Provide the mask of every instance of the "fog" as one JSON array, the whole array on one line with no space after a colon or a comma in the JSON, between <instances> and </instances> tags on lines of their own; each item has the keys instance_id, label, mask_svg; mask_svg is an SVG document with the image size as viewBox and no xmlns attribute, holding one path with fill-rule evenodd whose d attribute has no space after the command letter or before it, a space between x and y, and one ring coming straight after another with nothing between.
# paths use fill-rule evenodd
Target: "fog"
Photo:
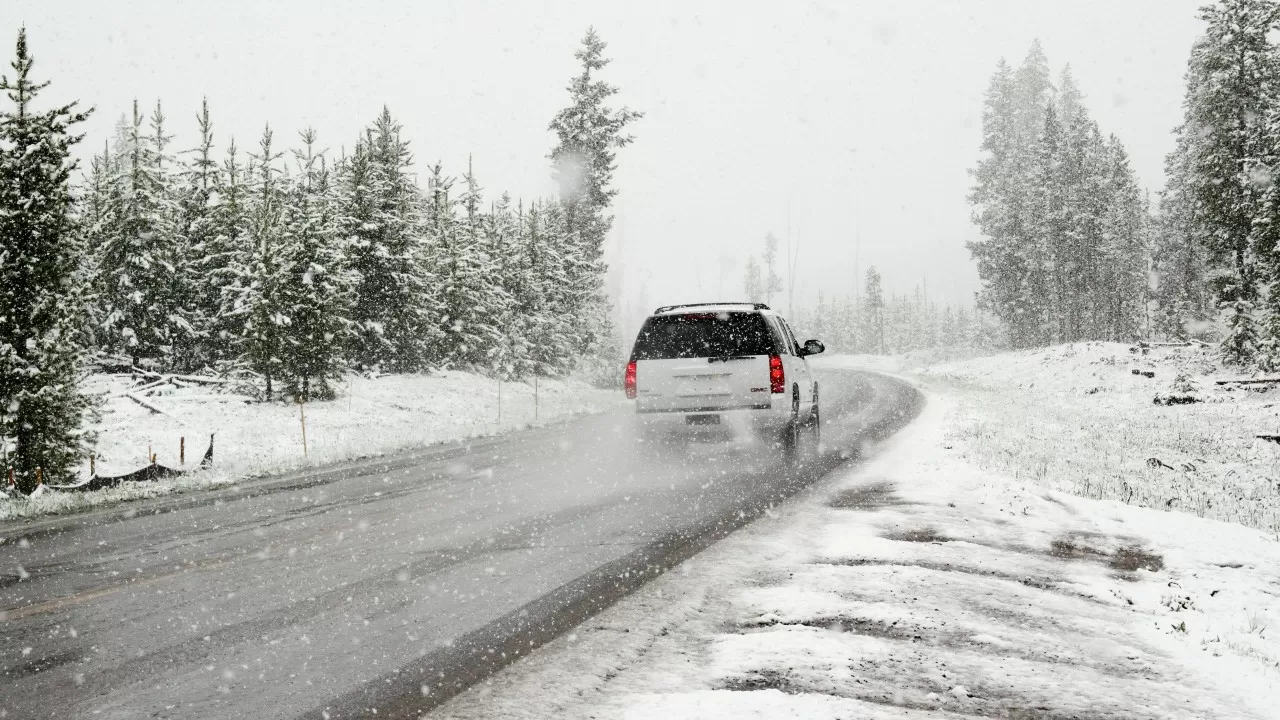
<instances>
[{"instance_id":1,"label":"fog","mask_svg":"<svg viewBox=\"0 0 1280 720\"><path fill-rule=\"evenodd\" d=\"M564 88L576 68L573 52L589 24L609 43L607 78L621 88L618 101L647 114L633 126L636 142L620 153L612 246L613 289L631 316L662 302L742 298L743 262L772 230L796 255L795 304L811 303L819 290L839 297L853 292L855 268L879 267L889 292L908 292L924 284L931 299L970 304L979 283L964 243L977 235L969 220L967 169L977 160L982 94L999 57L1017 63L1038 37L1056 72L1068 62L1103 133L1114 132L1126 143L1140 179L1154 193L1162 184L1162 160L1178 122L1186 55L1198 29L1195 0L1015 2L644 3L556 2L311 3L113 4L11 0L5 14L11 31L26 23L40 77L53 80L52 97L96 106L82 154L97 151L134 97L148 110L160 98L180 147L191 145L201 96L208 96L220 145L234 135L242 147L251 147L266 122L287 142L304 126L316 127L323 145L338 153L387 104L404 127L420 166L440 159L451 174L462 175L469 157L485 190L526 198L551 194L548 121L567 98Z\"/></svg>"}]
</instances>

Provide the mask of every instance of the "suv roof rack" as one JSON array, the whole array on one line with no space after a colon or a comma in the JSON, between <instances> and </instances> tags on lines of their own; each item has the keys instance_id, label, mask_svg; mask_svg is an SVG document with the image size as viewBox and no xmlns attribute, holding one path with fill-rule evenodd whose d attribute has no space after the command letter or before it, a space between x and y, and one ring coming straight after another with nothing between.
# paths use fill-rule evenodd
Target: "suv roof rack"
<instances>
[{"instance_id":1,"label":"suv roof rack","mask_svg":"<svg viewBox=\"0 0 1280 720\"><path fill-rule=\"evenodd\" d=\"M764 303L740 302L704 302L702 303L694 303L663 306L657 308L654 312L655 314L666 312L677 309L684 308L710 306L720 306L724 305L733 306L749 306L757 310L770 310L769 306Z\"/></svg>"}]
</instances>

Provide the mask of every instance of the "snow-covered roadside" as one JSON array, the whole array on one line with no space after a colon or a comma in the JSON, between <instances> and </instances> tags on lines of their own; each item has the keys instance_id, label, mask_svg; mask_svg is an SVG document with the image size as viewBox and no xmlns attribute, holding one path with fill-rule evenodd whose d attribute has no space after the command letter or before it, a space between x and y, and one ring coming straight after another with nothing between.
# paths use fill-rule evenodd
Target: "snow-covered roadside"
<instances>
[{"instance_id":1,"label":"snow-covered roadside","mask_svg":"<svg viewBox=\"0 0 1280 720\"><path fill-rule=\"evenodd\" d=\"M130 385L103 375L93 378L93 390L107 395L100 423L96 462L99 475L123 474L144 466L151 451L159 464L179 468L180 438L185 438L185 468L196 467L208 446L211 435L216 435L213 468L185 477L86 493L50 492L31 498L0 498L0 522L138 498L231 483L243 478L282 473L308 467L450 441L488 435L562 419L572 415L604 411L623 402L620 392L596 389L583 382L539 379L536 394L532 382L504 383L470 373L447 371L427 375L351 376L335 401L308 403L305 408L307 451L304 457L300 408L282 403L256 404L211 401L206 391L174 389L172 396L153 399L167 414L155 414L123 396ZM80 473L88 477L88 460Z\"/></svg>"},{"instance_id":2,"label":"snow-covered roadside","mask_svg":"<svg viewBox=\"0 0 1280 720\"><path fill-rule=\"evenodd\" d=\"M1280 535L1280 445L1256 438L1258 434L1280 433L1280 387L1217 385L1216 380L1241 377L1239 372L1220 368L1211 350L1197 347L1152 348L1145 354L1134 353L1129 345L1096 342L1009 353L932 366L915 374L920 380L959 398L966 417L951 429L954 444L981 466L1077 495L1116 500L1139 506L1175 510L1246 525ZM1174 395L1199 402L1159 406L1154 400Z\"/></svg>"},{"instance_id":3,"label":"snow-covered roadside","mask_svg":"<svg viewBox=\"0 0 1280 720\"><path fill-rule=\"evenodd\" d=\"M882 718L911 717L1270 718L1280 700L1280 544L1257 529L1064 494L975 467L947 438L969 419L961 402L934 394L922 417L879 450L869 462L831 478L777 512L730 537L539 652L437 710L443 718Z\"/></svg>"}]
</instances>

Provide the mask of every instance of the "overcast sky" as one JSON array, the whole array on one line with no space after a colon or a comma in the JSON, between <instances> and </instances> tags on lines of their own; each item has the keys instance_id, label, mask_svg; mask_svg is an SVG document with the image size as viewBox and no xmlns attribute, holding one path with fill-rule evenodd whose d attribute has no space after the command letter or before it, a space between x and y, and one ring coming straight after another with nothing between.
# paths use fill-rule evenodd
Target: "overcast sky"
<instances>
[{"instance_id":1,"label":"overcast sky","mask_svg":"<svg viewBox=\"0 0 1280 720\"><path fill-rule=\"evenodd\" d=\"M78 99L97 108L85 142L96 150L134 97L149 109L160 98L181 146L191 145L201 96L209 97L218 140L251 147L267 122L287 142L308 125L336 152L387 104L402 123L421 166L440 160L453 175L463 172L470 153L482 186L526 198L550 194L548 120L567 101L566 84L577 67L572 55L589 24L609 43L607 78L622 89L618 101L647 114L633 129L637 142L620 153L614 259L629 298L645 289L644 304L742 297L742 260L761 249L766 231L791 236L798 250L797 305L812 302L819 289L840 297L853 291L855 267L879 266L890 291L908 292L926 280L930 298L969 303L979 283L963 243L975 236L965 198L978 150L982 96L999 57L1018 63L1038 37L1056 72L1069 62L1101 129L1124 140L1142 182L1154 193L1163 185L1162 161L1179 120L1186 54L1200 30L1196 0L1000 0L790 3L734 2L233 2L7 0L0 27L12 36L25 23L39 76L54 81L46 99Z\"/></svg>"}]
</instances>

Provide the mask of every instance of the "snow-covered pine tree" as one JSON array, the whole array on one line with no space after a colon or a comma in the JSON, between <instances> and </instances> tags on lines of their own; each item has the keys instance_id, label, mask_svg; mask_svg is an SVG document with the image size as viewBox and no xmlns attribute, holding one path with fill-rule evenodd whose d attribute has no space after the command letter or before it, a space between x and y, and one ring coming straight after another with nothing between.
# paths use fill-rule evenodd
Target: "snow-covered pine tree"
<instances>
[{"instance_id":1,"label":"snow-covered pine tree","mask_svg":"<svg viewBox=\"0 0 1280 720\"><path fill-rule=\"evenodd\" d=\"M219 167L213 156L213 127L206 98L196 119L200 137L197 147L186 152L191 158L184 168L177 193L179 244L186 256L186 302L189 308L195 344L189 356L180 363L190 369L213 366L226 355L216 350L222 344L214 335L221 304L222 285L218 280L232 251L224 243L226 236L219 232L218 214L219 192Z\"/></svg>"},{"instance_id":2,"label":"snow-covered pine tree","mask_svg":"<svg viewBox=\"0 0 1280 720\"><path fill-rule=\"evenodd\" d=\"M777 271L777 256L779 245L779 239L771 232L767 232L764 242L764 250L762 254L762 268L761 287L763 298L762 302L772 305L774 295L782 291L782 280Z\"/></svg>"},{"instance_id":3,"label":"snow-covered pine tree","mask_svg":"<svg viewBox=\"0 0 1280 720\"><path fill-rule=\"evenodd\" d=\"M462 293L453 293L449 306L451 317L447 330L452 336L453 364L497 369L507 344L500 327L508 302L494 258L489 254L489 227L491 220L482 212L483 194L469 160L467 173L463 178L464 188L458 200L462 215L453 227L456 231L455 248L457 253L453 267L456 282L466 286ZM433 171L433 180L438 176Z\"/></svg>"},{"instance_id":4,"label":"snow-covered pine tree","mask_svg":"<svg viewBox=\"0 0 1280 720\"><path fill-rule=\"evenodd\" d=\"M244 328L243 311L239 304L245 287L253 250L249 223L250 191L248 184L252 169L242 162L235 141L232 137L218 173L212 209L213 234L197 272L201 294L198 300L204 324L201 356L216 368L226 369L237 364Z\"/></svg>"},{"instance_id":5,"label":"snow-covered pine tree","mask_svg":"<svg viewBox=\"0 0 1280 720\"><path fill-rule=\"evenodd\" d=\"M249 242L248 250L233 271L233 279L229 291L231 298L230 311L225 314L237 331L235 346L238 364L258 374L264 381L264 399L269 400L275 396L282 369L282 343L289 319L285 312L281 290L284 281L282 220L285 191L281 169L276 165L282 154L272 147L273 134L268 125L259 141L259 152L251 156L250 178L245 198L246 237Z\"/></svg>"},{"instance_id":6,"label":"snow-covered pine tree","mask_svg":"<svg viewBox=\"0 0 1280 720\"><path fill-rule=\"evenodd\" d=\"M33 64L24 27L18 34L12 75L0 75L0 89L11 104L0 109L0 258L0 290L4 311L0 316L0 426L6 443L8 458L22 492L34 490L38 468L50 482L66 480L93 437L85 432L85 419L95 405L78 385L84 348L83 319L84 288L75 280L86 251L74 222L70 177L77 165L70 148L81 139L71 128L88 117L72 103L40 111L34 101L49 84L30 77Z\"/></svg>"},{"instance_id":7,"label":"snow-covered pine tree","mask_svg":"<svg viewBox=\"0 0 1280 720\"><path fill-rule=\"evenodd\" d=\"M177 214L166 149L162 112L153 117L153 136L143 135L143 118L135 101L124 141L124 156L120 159L111 192L110 225L101 232L98 262L98 292L102 309L104 338L110 347L128 354L134 363L168 370L174 366L174 347L191 337L193 329L186 315L185 298L178 276L182 262L175 239Z\"/></svg>"},{"instance_id":8,"label":"snow-covered pine tree","mask_svg":"<svg viewBox=\"0 0 1280 720\"><path fill-rule=\"evenodd\" d=\"M1101 222L1101 247L1098 255L1097 274L1103 285L1094 296L1101 300L1096 332L1091 336L1118 342L1134 341L1142 337L1145 329L1149 288L1147 273L1150 255L1150 217L1148 205L1129 164L1128 155L1117 137L1112 135L1105 146L1108 176L1104 178L1104 190L1108 201Z\"/></svg>"},{"instance_id":9,"label":"snow-covered pine tree","mask_svg":"<svg viewBox=\"0 0 1280 720\"><path fill-rule=\"evenodd\" d=\"M1206 329L1213 314L1213 301L1208 290L1206 250L1195 234L1193 219L1195 200L1188 184L1189 160L1192 154L1189 145L1197 140L1196 135L1179 127L1175 132L1177 139L1175 147L1165 160L1166 186L1159 196L1158 211L1154 224L1153 268L1156 280L1156 310L1154 320L1155 332L1161 337L1173 340L1184 340L1193 336L1207 337Z\"/></svg>"},{"instance_id":10,"label":"snow-covered pine tree","mask_svg":"<svg viewBox=\"0 0 1280 720\"><path fill-rule=\"evenodd\" d=\"M583 238L588 260L594 261L603 256L603 243L613 221L606 212L617 192L611 185L616 165L616 151L632 142L634 138L625 132L627 126L643 117L642 113L625 108L613 109L606 104L619 89L596 77L611 61L603 56L607 45L590 27L574 57L581 63L581 73L573 78L569 84L570 104L555 115L548 128L556 133L558 143L550 154L568 231Z\"/></svg>"},{"instance_id":11,"label":"snow-covered pine tree","mask_svg":"<svg viewBox=\"0 0 1280 720\"><path fill-rule=\"evenodd\" d=\"M479 322L478 308L485 304L485 286L490 280L481 257L479 218L476 218L476 235L471 235L467 227L468 219L458 217L458 200L452 196L453 179L445 176L441 165L437 162L431 169L425 213L425 229L431 249L431 269L436 300L435 332L440 341L434 344L430 358L433 364L458 367L476 363L493 344L492 329ZM462 196L477 206L479 202L478 186L473 183Z\"/></svg>"},{"instance_id":12,"label":"snow-covered pine tree","mask_svg":"<svg viewBox=\"0 0 1280 720\"><path fill-rule=\"evenodd\" d=\"M435 294L422 256L424 249L419 214L420 196L411 176L412 156L389 109L385 108L372 127L368 128L345 165L342 193L341 231L354 284L351 317L353 328L349 359L354 366L365 369L380 368L397 372L412 372L422 368L438 338L427 310L435 304Z\"/></svg>"},{"instance_id":13,"label":"snow-covered pine tree","mask_svg":"<svg viewBox=\"0 0 1280 720\"><path fill-rule=\"evenodd\" d=\"M103 350L105 345L100 333L103 317L96 281L99 275L98 255L96 251L102 244L105 231L109 229L112 203L112 179L115 174L114 161L108 141L104 141L103 154L92 157L90 171L84 182L79 204L81 209L79 221L79 229L83 237L85 256L80 268L82 283L85 290L85 347L92 351Z\"/></svg>"},{"instance_id":14,"label":"snow-covered pine tree","mask_svg":"<svg viewBox=\"0 0 1280 720\"><path fill-rule=\"evenodd\" d=\"M169 341L164 366L170 370L190 371L198 365L198 330L194 322L195 316L193 299L197 285L194 277L195 255L185 232L182 202L184 188L180 183L178 163L168 150L172 137L165 132L166 117L158 100L150 118L151 134L149 140L153 147L154 170L159 184L160 222L159 252L164 257L163 268L168 276L157 295L157 309L165 313L165 330Z\"/></svg>"},{"instance_id":15,"label":"snow-covered pine tree","mask_svg":"<svg viewBox=\"0 0 1280 720\"><path fill-rule=\"evenodd\" d=\"M1019 127L1018 83L1010 66L1001 59L984 98L982 156L971 173L974 184L968 200L976 207L973 218L983 237L967 244L982 279L984 300L1008 327L1016 347L1029 347L1036 342L1036 316L1027 313L1024 304L1024 285L1027 272L1021 249L1026 240L1022 223L1025 219L1024 195L1030 184L1023 177L1030 167L1025 138ZM879 338L867 338L868 347L879 347Z\"/></svg>"},{"instance_id":16,"label":"snow-covered pine tree","mask_svg":"<svg viewBox=\"0 0 1280 720\"><path fill-rule=\"evenodd\" d=\"M280 324L279 373L285 394L304 401L330 399L335 395L332 382L340 379L344 370L342 341L347 327L346 310L351 284L344 268L325 159L315 151L316 132L308 128L301 133L302 149L294 152L298 172L284 196L281 230L279 305L286 322Z\"/></svg>"},{"instance_id":17,"label":"snow-covered pine tree","mask_svg":"<svg viewBox=\"0 0 1280 720\"><path fill-rule=\"evenodd\" d=\"M606 266L603 260L603 245L613 222L609 209L618 191L612 186L617 150L631 143L634 138L626 132L627 126L644 116L625 107L616 110L608 105L609 99L618 92L617 88L599 79L598 75L610 62L604 55L606 45L590 27L574 57L581 62L581 72L569 83L570 104L555 115L548 126L557 135L557 143L550 155L553 165L553 176L559 187L560 204L547 207L547 219L560 218L550 226L562 226L569 245L577 250L564 256L573 263L568 274L575 285L569 288L578 317L578 357L598 355L601 363L613 363L621 352L620 343L610 321L609 302L603 292Z\"/></svg>"},{"instance_id":18,"label":"snow-covered pine tree","mask_svg":"<svg viewBox=\"0 0 1280 720\"><path fill-rule=\"evenodd\" d=\"M861 336L866 339L866 352L877 354L885 354L887 349L885 343L885 303L880 274L873 265L866 271L866 283L863 295L863 319Z\"/></svg>"},{"instance_id":19,"label":"snow-covered pine tree","mask_svg":"<svg viewBox=\"0 0 1280 720\"><path fill-rule=\"evenodd\" d=\"M496 329L497 341L490 362L502 377L517 379L532 375L533 368L529 353L529 339L515 311L516 298L520 289L528 280L519 261L519 222L513 210L510 196L504 193L492 207L485 219L483 252L489 260L493 289L490 324Z\"/></svg>"},{"instance_id":20,"label":"snow-covered pine tree","mask_svg":"<svg viewBox=\"0 0 1280 720\"><path fill-rule=\"evenodd\" d=\"M1193 46L1189 63L1183 132L1195 135L1194 141L1184 145L1188 151L1186 185L1195 205L1191 217L1194 232L1205 244L1211 269L1210 281L1221 309L1226 315L1226 333L1219 348L1224 361L1234 364L1250 364L1258 347L1254 313L1259 294L1258 234L1266 229L1253 222L1259 218L1264 192L1274 182L1264 163L1274 144L1267 125L1280 84L1280 59L1269 37L1280 20L1280 6L1272 0L1223 0L1201 9L1201 19L1207 23L1204 35Z\"/></svg>"},{"instance_id":21,"label":"snow-covered pine tree","mask_svg":"<svg viewBox=\"0 0 1280 720\"><path fill-rule=\"evenodd\" d=\"M761 268L754 255L750 255L746 260L744 274L744 293L749 302L766 302L767 294L765 289L766 285L762 275Z\"/></svg>"},{"instance_id":22,"label":"snow-covered pine tree","mask_svg":"<svg viewBox=\"0 0 1280 720\"><path fill-rule=\"evenodd\" d=\"M530 356L536 370L540 375L556 375L567 368L575 351L573 344L574 329L572 325L577 319L560 311L564 303L563 290L569 281L563 254L562 238L546 202L533 202L524 214L522 240L524 261L530 280L527 293L517 299L517 310L530 326Z\"/></svg>"}]
</instances>

